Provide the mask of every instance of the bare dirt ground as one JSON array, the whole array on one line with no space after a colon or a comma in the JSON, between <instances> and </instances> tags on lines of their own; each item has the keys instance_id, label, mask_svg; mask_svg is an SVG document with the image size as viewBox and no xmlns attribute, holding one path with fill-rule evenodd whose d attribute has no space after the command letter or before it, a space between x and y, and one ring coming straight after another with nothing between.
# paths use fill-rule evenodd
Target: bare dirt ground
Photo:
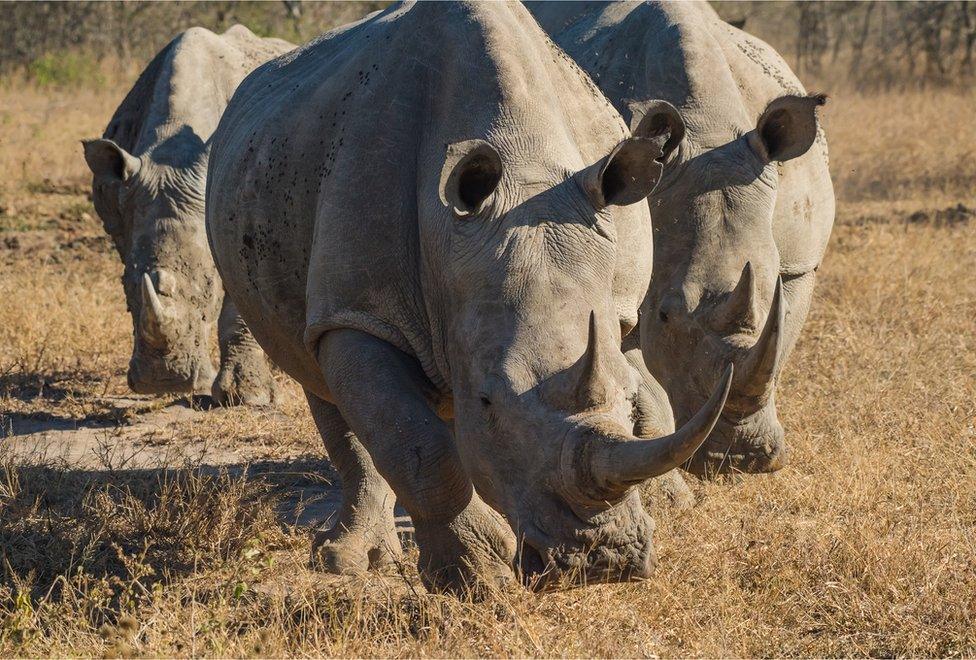
<instances>
[{"instance_id":1,"label":"bare dirt ground","mask_svg":"<svg viewBox=\"0 0 976 660\"><path fill-rule=\"evenodd\" d=\"M780 384L780 413L795 451L793 464L777 474L692 483L699 504L680 514L655 505L659 570L656 578L640 584L604 585L547 594L499 593L478 604L423 593L409 552L402 565L370 576L334 578L308 567L308 529L329 516L336 503L335 480L297 387L279 374L283 397L274 409L208 409L205 401L134 396L124 386L132 330L119 283L122 268L90 205L78 138L97 135L123 89L96 91L0 90L0 249L0 655L433 655L634 656L872 655L973 656L976 652L976 131L971 89L881 94L837 93L825 116L839 201L838 218L806 330Z\"/></svg>"}]
</instances>

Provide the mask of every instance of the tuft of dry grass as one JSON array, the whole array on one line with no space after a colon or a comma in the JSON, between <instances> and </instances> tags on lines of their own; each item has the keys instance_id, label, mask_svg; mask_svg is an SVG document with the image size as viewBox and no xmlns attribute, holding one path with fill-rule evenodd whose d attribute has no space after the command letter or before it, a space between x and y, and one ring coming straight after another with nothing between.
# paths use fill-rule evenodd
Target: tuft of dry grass
<instances>
[{"instance_id":1,"label":"tuft of dry grass","mask_svg":"<svg viewBox=\"0 0 976 660\"><path fill-rule=\"evenodd\" d=\"M829 84L821 87L832 94L825 113L831 160L831 170L840 204L907 202L924 209L973 199L976 173L976 122L972 121L972 108L976 100L976 89L969 86L951 89L878 92L866 95L846 87L834 91Z\"/></svg>"},{"instance_id":2,"label":"tuft of dry grass","mask_svg":"<svg viewBox=\"0 0 976 660\"><path fill-rule=\"evenodd\" d=\"M71 183L88 183L91 179L81 151L80 140L101 136L106 124L128 89L125 81L103 88L72 87L68 88L37 87L32 85L0 86L0 170L5 173L3 187L9 190L30 185L35 189L41 189L45 180L60 184Z\"/></svg>"},{"instance_id":3,"label":"tuft of dry grass","mask_svg":"<svg viewBox=\"0 0 976 660\"><path fill-rule=\"evenodd\" d=\"M971 656L976 654L976 353L976 193L976 128L966 112L974 100L972 89L865 95L837 89L825 115L840 210L809 320L781 384L780 409L796 459L778 474L693 483L699 504L689 512L656 511L659 573L646 583L598 586L546 594L498 592L479 604L423 593L409 556L388 572L348 578L327 577L308 568L308 532L279 513L287 491L274 477L294 469L282 456L317 453L319 444L298 389L282 378L284 397L277 411L217 410L170 425L170 444L211 443L237 455L241 464L270 459L262 471L197 465L181 469L28 465L5 459L0 472L0 655L359 656L762 656ZM0 415L67 418L83 422L104 413L105 399L126 394L124 378L131 331L118 278L122 269L85 196L86 170L76 140L99 132L119 94L0 89L0 168L12 173L0 194L0 309Z\"/></svg>"}]
</instances>

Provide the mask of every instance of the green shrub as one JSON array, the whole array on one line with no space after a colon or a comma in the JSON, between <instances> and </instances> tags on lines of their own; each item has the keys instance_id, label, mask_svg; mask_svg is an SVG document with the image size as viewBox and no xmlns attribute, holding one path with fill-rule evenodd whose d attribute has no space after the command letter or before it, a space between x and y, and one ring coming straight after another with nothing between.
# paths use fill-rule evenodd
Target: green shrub
<instances>
[{"instance_id":1,"label":"green shrub","mask_svg":"<svg viewBox=\"0 0 976 660\"><path fill-rule=\"evenodd\" d=\"M75 52L63 52L49 53L36 59L29 65L28 70L29 77L40 86L52 86L103 85L106 79L98 66L97 60L92 56Z\"/></svg>"}]
</instances>

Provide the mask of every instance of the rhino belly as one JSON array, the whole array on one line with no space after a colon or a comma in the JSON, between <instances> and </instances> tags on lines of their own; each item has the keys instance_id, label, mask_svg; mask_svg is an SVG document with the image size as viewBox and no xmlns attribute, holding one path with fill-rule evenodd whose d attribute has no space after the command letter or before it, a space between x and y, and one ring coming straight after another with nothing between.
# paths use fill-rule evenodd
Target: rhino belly
<instances>
[{"instance_id":1,"label":"rhino belly","mask_svg":"<svg viewBox=\"0 0 976 660\"><path fill-rule=\"evenodd\" d=\"M256 339L273 363L299 382L304 387L325 398L326 393L325 383L314 356L309 353L303 342L305 323L305 290L307 278L307 247L311 241L311 222L303 222L303 218L283 216L280 209L286 208L275 200L249 200L243 205L237 199L228 204L221 192L242 190L242 176L231 176L221 181L222 188L212 197L208 214L208 228L215 257L226 290Z\"/></svg>"}]
</instances>

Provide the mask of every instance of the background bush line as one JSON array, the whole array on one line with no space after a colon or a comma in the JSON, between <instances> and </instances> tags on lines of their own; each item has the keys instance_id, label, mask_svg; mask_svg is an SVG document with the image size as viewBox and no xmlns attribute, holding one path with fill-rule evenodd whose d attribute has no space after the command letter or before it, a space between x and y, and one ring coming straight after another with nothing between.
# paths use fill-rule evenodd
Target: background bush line
<instances>
[{"instance_id":1,"label":"background bush line","mask_svg":"<svg viewBox=\"0 0 976 660\"><path fill-rule=\"evenodd\" d=\"M221 33L235 23L242 23L260 36L274 36L300 43L334 27L350 22L390 3L382 0L368 0L344 2L256 2L227 0L210 2L96 2L84 0L75 2L38 2L22 1L5 3L0 19L0 80L9 85L26 81L42 85L104 85L131 78L176 34L192 26L202 26Z\"/></svg>"},{"instance_id":2,"label":"background bush line","mask_svg":"<svg viewBox=\"0 0 976 660\"><path fill-rule=\"evenodd\" d=\"M20 82L23 78L42 86L102 85L130 77L178 32L196 24L219 32L241 22L261 36L276 36L298 43L388 5L386 0L343 2L310 2L306 1L258 2L229 0L209 2L134 2L127 0L115 2L6 2L0 20L0 80ZM972 80L976 63L976 4L965 2L837 2L782 0L774 2L713 2L724 18L771 43L805 80L826 77L834 88L840 81L877 88L958 84L961 78Z\"/></svg>"}]
</instances>

